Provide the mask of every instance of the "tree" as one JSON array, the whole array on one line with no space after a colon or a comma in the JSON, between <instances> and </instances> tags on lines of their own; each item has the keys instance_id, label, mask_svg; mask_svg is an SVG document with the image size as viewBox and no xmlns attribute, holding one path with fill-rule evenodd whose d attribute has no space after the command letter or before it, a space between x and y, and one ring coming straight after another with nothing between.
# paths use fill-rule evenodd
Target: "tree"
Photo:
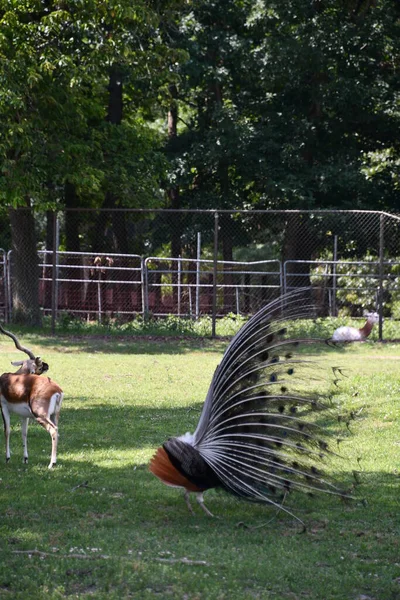
<instances>
[{"instance_id":1,"label":"tree","mask_svg":"<svg viewBox=\"0 0 400 600\"><path fill-rule=\"evenodd\" d=\"M186 126L180 130L180 151L171 154L173 180L179 183L180 205L205 208L392 208L397 207L398 166L399 146L397 136L400 115L397 103L399 88L398 65L400 54L400 23L398 3L388 0L382 2L323 0L312 2L304 0L245 2L232 2L196 0L188 3L179 28L180 42L189 55L180 68L181 83L177 86L180 111L186 115ZM224 258L228 258L243 236L243 228L233 220L220 224ZM292 219L286 222L286 258L292 258L300 243ZM317 240L306 250L305 259L319 246ZM312 225L304 219L301 227L312 231Z\"/></svg>"},{"instance_id":2,"label":"tree","mask_svg":"<svg viewBox=\"0 0 400 600\"><path fill-rule=\"evenodd\" d=\"M115 132L112 101L107 102L107 86L113 75L113 65L129 65L129 81L140 81L146 69L146 52L140 40L157 38L156 21L146 3L121 1L107 4L93 0L30 2L22 0L14 3L12 12L0 6L0 59L2 67L0 113L1 159L0 201L5 204L50 208L88 206L100 206L104 197L113 198L112 205L151 205L157 196L158 182L163 170L162 155L157 149L159 136L145 124L137 104L127 109L124 123ZM79 242L77 223L73 216L67 215L67 247L76 250ZM30 246L34 245L34 228L27 231L31 234ZM16 212L13 233L18 229Z\"/></svg>"},{"instance_id":3,"label":"tree","mask_svg":"<svg viewBox=\"0 0 400 600\"><path fill-rule=\"evenodd\" d=\"M28 321L31 325L39 326L41 323L41 318L39 306L39 295L38 282L39 272L36 239L34 234L35 226L32 212L30 209L28 200L26 209L11 209L9 212L11 227L12 241L12 261L15 271L12 288L13 295L14 315L14 320L18 322L24 322Z\"/></svg>"}]
</instances>

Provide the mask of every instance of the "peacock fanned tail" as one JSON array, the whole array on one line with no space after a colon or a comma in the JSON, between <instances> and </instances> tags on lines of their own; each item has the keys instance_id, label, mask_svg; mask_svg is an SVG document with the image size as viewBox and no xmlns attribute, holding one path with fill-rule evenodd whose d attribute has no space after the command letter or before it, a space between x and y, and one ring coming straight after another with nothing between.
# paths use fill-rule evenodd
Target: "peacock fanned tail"
<instances>
[{"instance_id":1,"label":"peacock fanned tail","mask_svg":"<svg viewBox=\"0 0 400 600\"><path fill-rule=\"evenodd\" d=\"M296 337L296 324L299 319L308 319L315 316L308 290L300 290L282 297L266 306L250 319L232 340L215 372L194 434L169 439L151 460L150 470L167 484L182 487L189 491L200 492L213 487L220 487L236 496L281 507L288 493L294 491L313 493L319 491L346 497L350 492L325 473L324 466L330 457L336 453L337 441L333 425L331 391L338 369L324 366L318 359L317 348L326 342L321 339L304 339ZM302 347L310 351L307 356L301 352Z\"/></svg>"}]
</instances>

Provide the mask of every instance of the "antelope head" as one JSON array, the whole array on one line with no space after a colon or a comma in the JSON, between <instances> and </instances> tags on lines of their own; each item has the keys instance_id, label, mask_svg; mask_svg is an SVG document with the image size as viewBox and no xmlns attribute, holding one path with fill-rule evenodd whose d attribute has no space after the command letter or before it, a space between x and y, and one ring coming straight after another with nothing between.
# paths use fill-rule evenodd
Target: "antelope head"
<instances>
[{"instance_id":1,"label":"antelope head","mask_svg":"<svg viewBox=\"0 0 400 600\"><path fill-rule=\"evenodd\" d=\"M21 374L35 374L39 375L48 371L49 365L43 361L40 356L35 357L31 350L21 345L17 337L12 333L4 329L0 323L0 331L11 338L14 342L17 349L27 354L30 358L23 361L15 361L10 363L14 366L18 366L20 367L16 373Z\"/></svg>"}]
</instances>

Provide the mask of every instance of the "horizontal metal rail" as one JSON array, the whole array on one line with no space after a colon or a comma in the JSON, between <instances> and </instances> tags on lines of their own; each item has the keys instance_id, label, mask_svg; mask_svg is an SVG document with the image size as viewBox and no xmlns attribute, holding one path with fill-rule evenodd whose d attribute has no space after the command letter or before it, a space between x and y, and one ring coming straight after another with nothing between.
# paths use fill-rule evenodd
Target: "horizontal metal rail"
<instances>
[{"instance_id":1,"label":"horizontal metal rail","mask_svg":"<svg viewBox=\"0 0 400 600\"><path fill-rule=\"evenodd\" d=\"M218 302L216 313L220 316L226 313L225 300L230 297L228 306L238 313L245 311L245 307L269 297L271 292L279 293L297 288L289 282L306 278L316 287L323 287L328 294L335 297L343 291L359 291L359 287L339 285L345 280L366 279L362 289L376 293L383 280L388 281L392 292L399 290L400 277L389 272L400 264L397 260L374 261L290 260L283 262L275 259L263 261L229 261L195 258L143 256L127 254L56 251L56 264L44 262L53 252L48 250L42 250L37 253L41 259L39 265L42 272L40 279L43 311L47 314L52 310L44 301L44 296L54 283L57 288L57 310L96 316L100 320L104 314L133 315L150 313L156 316L164 316L171 313L191 317L201 314L212 314L212 292L216 287ZM12 259L11 252L6 253L0 249L0 266L3 270L5 307L5 316L12 310ZM91 264L97 257L113 259L113 264ZM362 267L366 271L361 273L350 272L355 267ZM118 273L130 274L129 278L123 279ZM317 271L317 267L324 267L328 270ZM330 280L335 281L335 286L328 285ZM82 272L82 277L73 276L78 272ZM304 272L297 271L304 264ZM296 272L291 271L296 264Z\"/></svg>"}]
</instances>

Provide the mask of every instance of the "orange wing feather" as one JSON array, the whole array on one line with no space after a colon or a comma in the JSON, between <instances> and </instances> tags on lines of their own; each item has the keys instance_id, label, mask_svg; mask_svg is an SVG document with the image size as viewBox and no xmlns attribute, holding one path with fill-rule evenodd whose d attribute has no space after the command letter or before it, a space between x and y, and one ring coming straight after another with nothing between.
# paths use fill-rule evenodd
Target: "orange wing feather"
<instances>
[{"instance_id":1,"label":"orange wing feather","mask_svg":"<svg viewBox=\"0 0 400 600\"><path fill-rule=\"evenodd\" d=\"M164 448L160 447L150 461L149 470L162 481L166 484L172 486L182 487L190 491L201 491L200 488L191 482L174 467L169 458Z\"/></svg>"}]
</instances>

